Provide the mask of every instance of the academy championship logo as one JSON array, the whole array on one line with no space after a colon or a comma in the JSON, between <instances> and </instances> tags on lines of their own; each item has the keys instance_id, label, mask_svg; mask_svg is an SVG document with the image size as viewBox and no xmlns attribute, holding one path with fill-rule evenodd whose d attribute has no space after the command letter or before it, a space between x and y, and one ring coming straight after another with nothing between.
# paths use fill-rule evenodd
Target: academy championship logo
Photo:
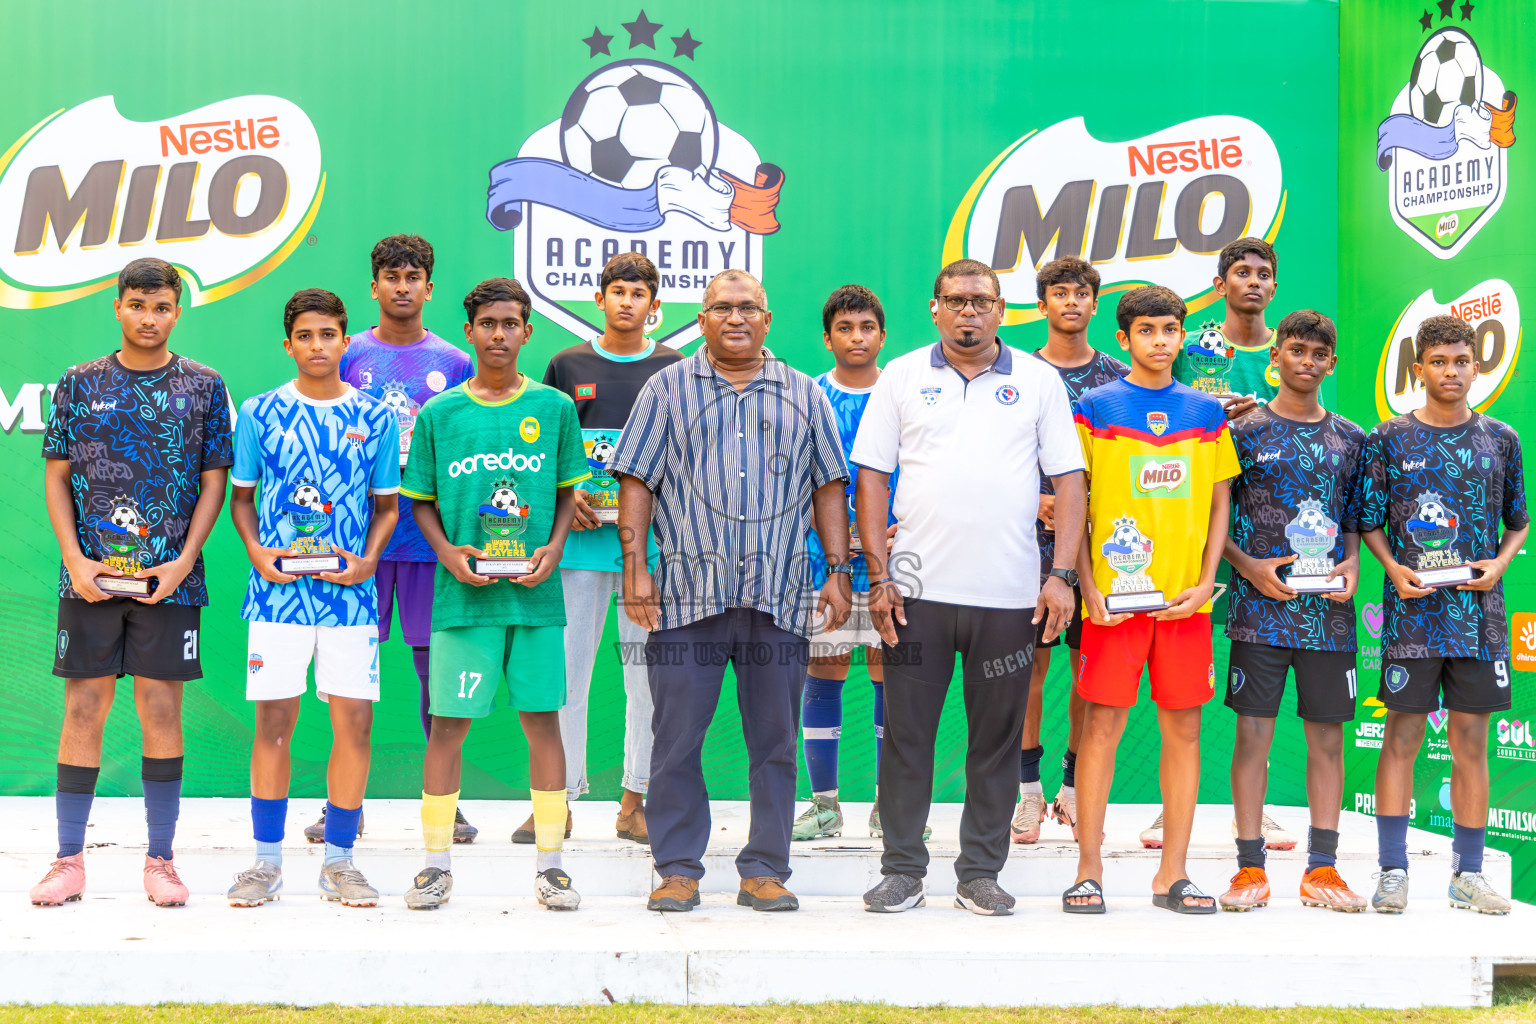
<instances>
[{"instance_id":1,"label":"academy championship logo","mask_svg":"<svg viewBox=\"0 0 1536 1024\"><path fill-rule=\"evenodd\" d=\"M778 166L762 162L750 142L720 121L705 91L680 69L653 59L629 58L596 69L574 88L560 116L528 136L516 157L491 167L487 217L498 230L512 231L514 275L528 287L537 310L578 336L595 336L602 328L592 301L603 265L617 253L634 250L646 254L659 268L661 298L682 308L701 303L707 280L724 269L739 267L763 279L762 237L779 230L775 210L784 176ZM658 314L648 325L648 334L676 348L699 336L696 319L685 313L663 328ZM652 46L659 24L646 20L626 24L633 46ZM594 54L608 52L609 37L596 33L586 42ZM677 54L690 57L698 43L684 34Z\"/></svg>"},{"instance_id":2,"label":"academy championship logo","mask_svg":"<svg viewBox=\"0 0 1536 1024\"><path fill-rule=\"evenodd\" d=\"M0 307L40 308L78 299L109 287L125 263L150 251L183 269L190 306L225 298L260 279L284 260L306 235L324 191L320 144L314 126L299 106L275 96L252 95L223 100L187 113L145 122L126 120L108 95L48 116L15 142L0 161Z\"/></svg>"},{"instance_id":3,"label":"academy championship logo","mask_svg":"<svg viewBox=\"0 0 1536 1024\"><path fill-rule=\"evenodd\" d=\"M1506 280L1495 278L1477 284L1449 303L1436 300L1432 289L1425 290L1401 313L1386 339L1378 364L1376 398L1377 411L1382 419L1421 409L1426 401L1423 388L1413 371L1416 356L1414 340L1421 323L1430 316L1451 314L1473 326L1478 375L1467 393L1469 404L1478 411L1487 411L1511 381L1520 350L1521 334L1519 303L1513 287Z\"/></svg>"},{"instance_id":4,"label":"academy championship logo","mask_svg":"<svg viewBox=\"0 0 1536 1024\"><path fill-rule=\"evenodd\" d=\"M1507 150L1513 145L1516 98L1493 69L1485 65L1467 23L1437 28L1420 46L1407 70L1407 80L1378 129L1377 164L1386 174L1389 207L1400 228L1438 258L1453 258L1498 210L1506 192ZM1426 31L1434 24L1427 10L1420 21ZM1469 23L1474 6L1463 8L1463 21ZM1442 20L1449 16L1449 3L1440 6Z\"/></svg>"},{"instance_id":5,"label":"academy championship logo","mask_svg":"<svg viewBox=\"0 0 1536 1024\"><path fill-rule=\"evenodd\" d=\"M1102 277L1101 295L1152 282L1167 285L1186 299L1191 314L1213 303L1214 256L1229 242L1249 234L1274 241L1286 206L1280 159L1272 139L1253 121L1230 115L1212 115L1185 122L1127 142L1102 142L1091 135L1080 117L1025 135L997 156L971 185L952 218L944 243L943 262L974 257L1000 272L1007 308L1004 325L1038 321L1034 270L1051 259L1072 254L1092 261Z\"/></svg>"}]
</instances>

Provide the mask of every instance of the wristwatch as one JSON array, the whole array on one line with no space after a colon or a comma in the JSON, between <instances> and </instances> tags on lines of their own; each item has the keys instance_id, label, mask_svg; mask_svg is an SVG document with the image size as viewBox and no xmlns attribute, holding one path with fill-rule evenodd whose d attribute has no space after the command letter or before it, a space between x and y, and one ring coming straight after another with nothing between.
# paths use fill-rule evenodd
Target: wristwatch
<instances>
[{"instance_id":1,"label":"wristwatch","mask_svg":"<svg viewBox=\"0 0 1536 1024\"><path fill-rule=\"evenodd\" d=\"M851 577L854 573L854 568L848 563L841 564L829 567L829 573L838 573L847 575Z\"/></svg>"},{"instance_id":2,"label":"wristwatch","mask_svg":"<svg viewBox=\"0 0 1536 1024\"><path fill-rule=\"evenodd\" d=\"M1061 579L1070 587L1076 588L1079 583L1079 572L1074 568L1053 568L1047 573L1048 577L1056 577Z\"/></svg>"}]
</instances>

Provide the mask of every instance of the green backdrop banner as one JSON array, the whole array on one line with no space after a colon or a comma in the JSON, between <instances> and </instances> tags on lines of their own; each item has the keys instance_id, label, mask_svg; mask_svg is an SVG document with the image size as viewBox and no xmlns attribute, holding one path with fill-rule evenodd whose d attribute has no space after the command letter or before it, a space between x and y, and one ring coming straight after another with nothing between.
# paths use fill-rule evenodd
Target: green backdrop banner
<instances>
[{"instance_id":1,"label":"green backdrop banner","mask_svg":"<svg viewBox=\"0 0 1536 1024\"><path fill-rule=\"evenodd\" d=\"M1530 388L1516 386L1521 348L1520 300L1536 294L1536 254L1528 240L1536 213L1536 156L1516 140L1515 97L1535 85L1536 47L1528 29L1529 5L1509 0L1488 0L1476 4L1363 2L1342 6L1339 148L1340 211L1339 322L1343 353L1339 368L1341 412L1363 425L1418 408L1424 400L1412 381L1412 339L1420 321L1447 312L1471 323L1478 334L1480 376L1470 395L1473 405L1521 431L1536 424ZM1531 689L1536 657L1536 577L1525 557L1517 557L1503 580L1513 628L1513 709L1490 721L1491 800L1487 822L1489 843L1514 853L1516 897L1536 899L1536 703ZM1382 613L1379 567L1369 558L1360 593L1361 707L1346 747L1346 808L1372 813L1375 768L1386 710L1374 698L1379 678ZM1449 750L1444 712L1432 716L1415 773L1413 825L1451 834Z\"/></svg>"},{"instance_id":2,"label":"green backdrop banner","mask_svg":"<svg viewBox=\"0 0 1536 1024\"><path fill-rule=\"evenodd\" d=\"M57 550L42 507L40 446L50 387L64 367L117 347L111 277L126 259L154 253L184 266L192 283L172 347L222 371L237 402L292 375L281 345L281 305L296 288L321 285L344 296L359 327L374 323L367 254L384 234L419 231L438 251L429 327L459 341L459 298L480 278L516 272L536 295L536 330L523 369L538 375L552 352L593 334L595 275L612 252L643 246L663 272L657 337L687 347L704 280L728 265L761 274L776 314L769 345L810 374L828 367L818 316L827 293L848 281L872 286L888 309L888 357L931 343L930 284L943 261L964 254L997 266L1010 304L1006 340L1033 349L1045 338L1034 312L1033 267L1059 254L1082 253L1098 264L1108 291L1091 339L1112 351L1115 292L1142 280L1172 285L1191 301L1192 325L1224 314L1210 292L1217 249L1245 232L1274 238L1284 258L1274 321L1292 307L1336 308L1338 9L1333 3L873 2L730 5L690 0L562 5L467 1L435 9L390 0L276 1L218 8L175 1L136 13L134 35L153 44L126 48L119 5L75 2L13 9L0 47L9 85L0 121L0 393L4 581L0 581L0 689L14 725L0 793L50 793L61 702L51 667ZM207 547L213 605L203 621L204 680L186 690L189 795L245 795L252 712L243 697L245 627L237 615L248 566L226 518ZM397 639L386 645L370 795L419 794L422 740L408 653ZM468 740L465 796L510 797L526 793L526 753L514 716L482 723ZM616 796L623 720L617 657L603 656L593 684L589 760L596 798ZM1397 243L1424 282L1442 267L1388 220L1364 122L1344 137L1361 184L1360 226ZM874 782L869 688L855 668L845 718L845 795L868 798ZM747 780L730 685L705 751L713 795L743 799ZM1157 801L1155 719L1144 707L1127 731L1115 799ZM138 728L125 698L108 725L101 793L138 791ZM323 707L307 700L294 743L294 795L320 796L329 737ZM1302 733L1287 713L1273 752L1272 801L1304 802ZM1232 720L1216 705L1207 714L1203 800L1227 802ZM1374 291L1351 311L1348 367L1373 358L1391 319ZM1047 686L1047 786L1054 787L1065 737L1066 663L1060 656ZM961 796L964 725L953 700L940 740L939 799ZM1373 116L1384 111L1402 69L1356 84ZM1520 217L1507 208L1466 254L1487 251ZM53 38L60 22L70 25L67 61L34 40ZM1497 67L1517 67L1512 32Z\"/></svg>"}]
</instances>

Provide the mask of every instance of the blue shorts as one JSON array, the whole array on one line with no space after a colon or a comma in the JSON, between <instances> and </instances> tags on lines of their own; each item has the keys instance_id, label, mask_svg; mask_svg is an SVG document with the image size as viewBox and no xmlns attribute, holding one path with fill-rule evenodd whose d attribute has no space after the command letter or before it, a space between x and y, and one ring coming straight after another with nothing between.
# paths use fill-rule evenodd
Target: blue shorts
<instances>
[{"instance_id":1,"label":"blue shorts","mask_svg":"<svg viewBox=\"0 0 1536 1024\"><path fill-rule=\"evenodd\" d=\"M375 575L378 603L378 632L380 643L389 640L393 607L398 603L401 629L405 642L412 647L425 647L430 645L434 579L438 562L381 561Z\"/></svg>"}]
</instances>

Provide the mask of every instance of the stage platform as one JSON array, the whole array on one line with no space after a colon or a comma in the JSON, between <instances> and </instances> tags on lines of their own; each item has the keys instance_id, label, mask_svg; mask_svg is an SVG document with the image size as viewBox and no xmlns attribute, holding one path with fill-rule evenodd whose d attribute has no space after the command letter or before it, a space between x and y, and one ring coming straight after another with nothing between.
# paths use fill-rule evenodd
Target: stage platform
<instances>
[{"instance_id":1,"label":"stage platform","mask_svg":"<svg viewBox=\"0 0 1536 1024\"><path fill-rule=\"evenodd\" d=\"M455 896L439 912L409 912L399 898L421 863L416 801L370 801L356 862L384 896L376 909L348 909L315 898L321 849L301 842L320 802L295 800L291 806L283 901L238 911L221 900L234 873L252 861L246 800L184 800L176 865L194 893L188 908L155 909L139 888L145 832L140 800L98 799L88 837L86 897L64 908L32 908L24 890L44 872L55 847L52 798L1 798L0 1000L11 1002L246 1002L300 1004L580 1003L627 1000L678 1003L856 1000L904 1005L1077 1003L1424 1006L1488 1005L1495 966L1536 964L1536 908L1519 903L1508 918L1485 917L1448 907L1449 839L1411 832L1413 897L1407 915L1341 914L1301 907L1295 896L1306 855L1270 852L1269 873L1277 895L1268 909L1246 913L1184 918L1150 906L1149 885L1158 854L1141 849L1136 835L1157 813L1151 804L1111 807L1106 852L1107 916L1070 918L1059 911L1059 893L1072 882L1076 853L1067 830L1050 822L1039 845L1014 848L1001 883L1021 900L1014 917L978 918L952 906L959 806L935 805L928 907L893 917L863 913L860 895L878 876L879 842L866 837L867 804L845 804L850 827L837 839L795 845L791 885L803 903L797 914L760 914L735 906L734 856L746 832L746 805L717 802L702 907L690 914L648 914L642 902L654 879L646 849L613 837L614 803L578 802L564 864L584 898L580 911L562 915L540 909L531 894L533 848L509 844L509 834L529 813L527 802L464 802L465 813L482 831L476 844L454 848ZM1189 873L1208 893L1220 893L1234 870L1229 806L1200 807ZM1339 869L1358 892L1371 891L1375 840L1372 818L1344 813ZM1510 858L1490 850L1487 874L1508 893ZM1304 837L1305 809L1274 808L1279 822Z\"/></svg>"}]
</instances>

